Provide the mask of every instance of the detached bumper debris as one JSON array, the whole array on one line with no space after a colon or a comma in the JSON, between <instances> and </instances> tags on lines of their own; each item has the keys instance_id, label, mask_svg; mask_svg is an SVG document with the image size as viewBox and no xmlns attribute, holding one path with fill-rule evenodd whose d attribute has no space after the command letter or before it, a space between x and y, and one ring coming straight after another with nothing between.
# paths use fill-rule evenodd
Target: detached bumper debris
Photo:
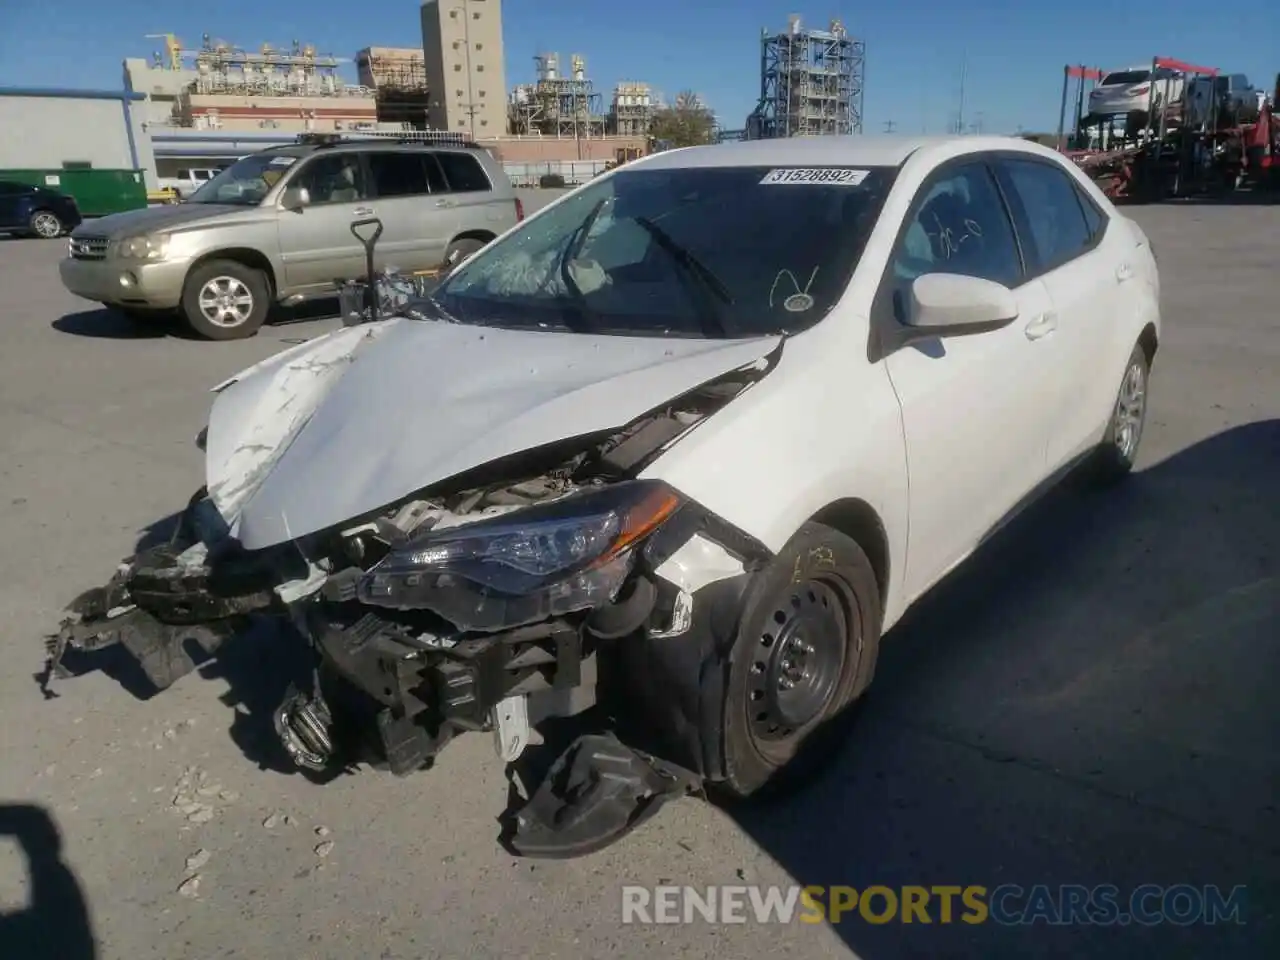
<instances>
[{"instance_id":1,"label":"detached bumper debris","mask_svg":"<svg viewBox=\"0 0 1280 960\"><path fill-rule=\"evenodd\" d=\"M699 775L626 746L611 734L581 736L559 757L528 802L514 814L505 839L510 849L518 855L546 859L567 859L587 855L611 845L654 816L669 801L695 792L702 784Z\"/></svg>"},{"instance_id":2,"label":"detached bumper debris","mask_svg":"<svg viewBox=\"0 0 1280 960\"><path fill-rule=\"evenodd\" d=\"M50 687L53 679L71 676L62 663L68 652L91 654L116 645L124 646L157 690L163 690L196 668L191 644L210 655L248 624L248 614L272 604L272 591L215 584L199 550L185 551L169 544L146 551L121 566L106 585L83 592L70 605L57 633L46 639L47 662L40 684L47 699L57 696Z\"/></svg>"}]
</instances>

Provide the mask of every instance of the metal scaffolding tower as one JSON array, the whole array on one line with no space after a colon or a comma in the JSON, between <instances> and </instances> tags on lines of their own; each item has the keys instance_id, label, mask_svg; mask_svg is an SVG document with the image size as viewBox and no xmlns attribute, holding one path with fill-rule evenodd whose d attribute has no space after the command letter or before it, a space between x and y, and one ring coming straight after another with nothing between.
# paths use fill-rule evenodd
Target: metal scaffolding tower
<instances>
[{"instance_id":1,"label":"metal scaffolding tower","mask_svg":"<svg viewBox=\"0 0 1280 960\"><path fill-rule=\"evenodd\" d=\"M760 101L748 120L747 137L757 139L861 133L865 61L865 42L851 37L839 20L832 20L828 30L803 30L799 16L792 15L786 32L774 34L762 30L761 81Z\"/></svg>"},{"instance_id":2,"label":"metal scaffolding tower","mask_svg":"<svg viewBox=\"0 0 1280 960\"><path fill-rule=\"evenodd\" d=\"M545 136L586 138L603 136L606 128L602 94L595 90L593 82L586 76L586 59L578 53L570 57L570 76L562 76L559 67L559 56L553 52L535 56L537 80L532 84L518 85L513 91L509 105L512 131L519 134L540 134Z\"/></svg>"}]
</instances>

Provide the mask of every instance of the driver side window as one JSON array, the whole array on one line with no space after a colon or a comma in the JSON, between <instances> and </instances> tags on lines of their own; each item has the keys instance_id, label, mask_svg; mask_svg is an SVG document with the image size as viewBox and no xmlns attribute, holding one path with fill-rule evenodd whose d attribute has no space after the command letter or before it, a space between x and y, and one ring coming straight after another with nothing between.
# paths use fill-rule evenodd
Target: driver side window
<instances>
[{"instance_id":1,"label":"driver side window","mask_svg":"<svg viewBox=\"0 0 1280 960\"><path fill-rule=\"evenodd\" d=\"M369 195L359 157L352 153L335 153L314 158L301 170L290 186L304 187L309 191L311 205L338 203L354 203L367 199Z\"/></svg>"},{"instance_id":2,"label":"driver side window","mask_svg":"<svg viewBox=\"0 0 1280 960\"><path fill-rule=\"evenodd\" d=\"M1015 287L1021 282L1023 268L1012 224L991 172L984 163L971 163L954 169L928 187L915 203L907 219L907 227L894 254L892 269L897 284L907 284L924 274L945 272L976 277Z\"/></svg>"}]
</instances>

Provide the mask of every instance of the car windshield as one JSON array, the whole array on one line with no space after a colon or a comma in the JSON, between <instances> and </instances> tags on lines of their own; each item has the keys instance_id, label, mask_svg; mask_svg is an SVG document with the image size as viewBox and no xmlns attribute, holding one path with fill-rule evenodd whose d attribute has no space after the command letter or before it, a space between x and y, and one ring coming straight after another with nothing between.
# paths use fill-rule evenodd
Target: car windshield
<instances>
[{"instance_id":1,"label":"car windshield","mask_svg":"<svg viewBox=\"0 0 1280 960\"><path fill-rule=\"evenodd\" d=\"M1127 85L1141 83L1150 79L1150 70L1136 70L1134 71L1125 71L1108 74L1101 82L1101 86Z\"/></svg>"},{"instance_id":2,"label":"car windshield","mask_svg":"<svg viewBox=\"0 0 1280 960\"><path fill-rule=\"evenodd\" d=\"M735 338L793 332L816 323L831 310L849 282L897 168L699 167L623 170L585 186L514 233L484 249L437 287L429 299L437 311L453 321L526 329L560 329L597 334Z\"/></svg>"},{"instance_id":3,"label":"car windshield","mask_svg":"<svg viewBox=\"0 0 1280 960\"><path fill-rule=\"evenodd\" d=\"M186 202L191 203L224 204L257 206L298 158L290 154L268 153L259 153L242 158L202 185Z\"/></svg>"}]
</instances>

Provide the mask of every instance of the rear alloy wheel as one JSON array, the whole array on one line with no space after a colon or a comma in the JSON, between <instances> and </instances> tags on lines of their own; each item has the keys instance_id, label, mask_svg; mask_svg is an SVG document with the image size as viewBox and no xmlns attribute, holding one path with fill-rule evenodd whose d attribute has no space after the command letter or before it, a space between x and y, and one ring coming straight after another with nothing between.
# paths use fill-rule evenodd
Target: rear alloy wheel
<instances>
[{"instance_id":1,"label":"rear alloy wheel","mask_svg":"<svg viewBox=\"0 0 1280 960\"><path fill-rule=\"evenodd\" d=\"M1138 345L1134 349L1126 365L1102 446L1097 455L1097 478L1104 483L1117 481L1130 474L1135 463L1145 426L1148 396L1149 364L1142 346Z\"/></svg>"},{"instance_id":2,"label":"rear alloy wheel","mask_svg":"<svg viewBox=\"0 0 1280 960\"><path fill-rule=\"evenodd\" d=\"M453 271L460 263L485 246L484 242L478 239L464 238L453 241L446 250L444 261L441 270L441 274L447 274Z\"/></svg>"},{"instance_id":3,"label":"rear alloy wheel","mask_svg":"<svg viewBox=\"0 0 1280 960\"><path fill-rule=\"evenodd\" d=\"M265 321L270 304L269 284L261 272L236 261L217 260L201 264L188 275L182 298L182 312L188 324L199 334L209 339L222 341L245 338L254 335Z\"/></svg>"},{"instance_id":4,"label":"rear alloy wheel","mask_svg":"<svg viewBox=\"0 0 1280 960\"><path fill-rule=\"evenodd\" d=\"M45 210L36 210L29 219L29 227L32 233L43 239L53 239L61 236L65 228L59 217L51 211Z\"/></svg>"},{"instance_id":5,"label":"rear alloy wheel","mask_svg":"<svg viewBox=\"0 0 1280 960\"><path fill-rule=\"evenodd\" d=\"M834 722L863 692L871 681L878 651L881 608L878 583L869 560L856 541L825 525L809 523L757 578L751 590L731 657L724 715L723 747L726 780L715 787L733 799L791 786L816 769L835 752Z\"/></svg>"}]
</instances>

